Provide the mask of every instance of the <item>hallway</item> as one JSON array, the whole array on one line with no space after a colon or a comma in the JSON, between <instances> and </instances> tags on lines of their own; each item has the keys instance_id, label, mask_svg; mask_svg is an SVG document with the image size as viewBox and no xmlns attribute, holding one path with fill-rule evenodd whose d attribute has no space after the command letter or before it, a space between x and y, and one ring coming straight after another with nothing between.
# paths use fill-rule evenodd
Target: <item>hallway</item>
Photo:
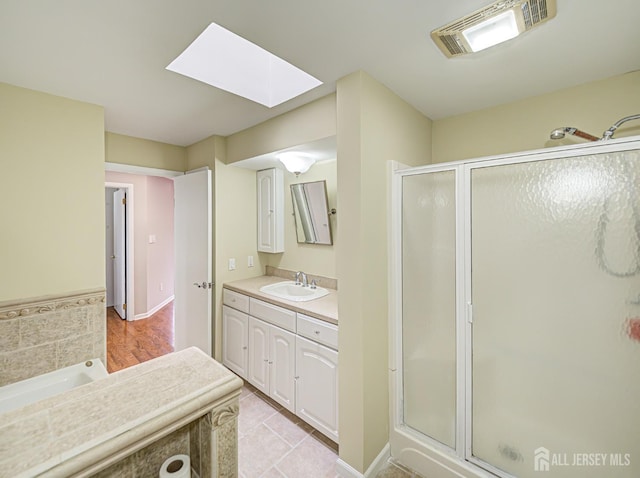
<instances>
[{"instance_id":1,"label":"hallway","mask_svg":"<svg viewBox=\"0 0 640 478\"><path fill-rule=\"evenodd\" d=\"M150 317L146 319L131 321L122 320L111 306L106 309L107 331L107 372L112 373L169 353L174 351L174 305L172 301Z\"/></svg>"}]
</instances>

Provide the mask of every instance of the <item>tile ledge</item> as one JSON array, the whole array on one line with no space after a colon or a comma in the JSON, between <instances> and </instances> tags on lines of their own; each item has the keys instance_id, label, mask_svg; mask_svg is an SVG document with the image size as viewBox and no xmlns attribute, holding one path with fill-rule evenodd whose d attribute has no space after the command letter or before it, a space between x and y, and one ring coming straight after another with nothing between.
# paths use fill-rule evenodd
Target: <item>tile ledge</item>
<instances>
[{"instance_id":1,"label":"tile ledge","mask_svg":"<svg viewBox=\"0 0 640 478\"><path fill-rule=\"evenodd\" d=\"M59 294L19 299L14 299L0 302L0 320L6 320L38 314L58 310L89 305L106 302L106 290L103 288L98 288Z\"/></svg>"},{"instance_id":2,"label":"tile ledge","mask_svg":"<svg viewBox=\"0 0 640 478\"><path fill-rule=\"evenodd\" d=\"M89 476L103 469L211 411L221 407L227 407L239 398L242 385L242 381L211 358L194 347L156 359L167 363L166 372L171 373L171 364L185 363L198 369L205 367L224 372L219 378L208 385L199 387L190 391L172 403L106 431L101 435L80 445L61 449L48 456L44 456L42 462L27 469L20 469L12 456L0 456L0 464L9 470L13 466L17 476ZM128 380L121 381L113 374L105 378L105 386L126 387ZM145 365L154 360L138 365L143 373L146 369ZM23 420L29 420L34 415L27 413ZM65 400L64 393L57 396L61 400Z\"/></svg>"}]
</instances>

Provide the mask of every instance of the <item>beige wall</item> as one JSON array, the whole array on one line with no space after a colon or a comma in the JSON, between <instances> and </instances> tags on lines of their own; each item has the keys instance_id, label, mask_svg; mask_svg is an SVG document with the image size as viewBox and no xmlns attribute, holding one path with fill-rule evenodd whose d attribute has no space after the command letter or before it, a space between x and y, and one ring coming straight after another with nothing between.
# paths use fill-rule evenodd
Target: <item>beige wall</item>
<instances>
[{"instance_id":1,"label":"beige wall","mask_svg":"<svg viewBox=\"0 0 640 478\"><path fill-rule=\"evenodd\" d=\"M388 373L387 254L387 182L388 160L395 160L411 165L428 164L431 158L431 121L364 72L356 72L340 80L337 85L338 191L338 219L340 223L336 260L340 291L339 300L340 331L339 338L340 362L339 402L340 457L359 472L365 471L388 441Z\"/></svg>"},{"instance_id":2,"label":"beige wall","mask_svg":"<svg viewBox=\"0 0 640 478\"><path fill-rule=\"evenodd\" d=\"M307 273L332 278L336 278L336 261L335 256L337 236L337 228L339 224L339 214L330 217L330 221L334 245L299 244L297 241L290 185L299 183L326 180L329 209L337 207L337 163L334 159L317 163L307 172L298 177L284 170L284 184L285 252L280 254L259 253L264 264L288 270L301 270Z\"/></svg>"},{"instance_id":3,"label":"beige wall","mask_svg":"<svg viewBox=\"0 0 640 478\"><path fill-rule=\"evenodd\" d=\"M105 132L105 160L106 162L177 171L185 171L187 164L187 152L185 147L173 145L109 132Z\"/></svg>"},{"instance_id":4,"label":"beige wall","mask_svg":"<svg viewBox=\"0 0 640 478\"><path fill-rule=\"evenodd\" d=\"M0 83L0 156L2 160L2 173L0 177L0 194L3 230L0 241L3 252L0 280L0 301L105 287L104 249L105 245L104 196L104 123L102 107Z\"/></svg>"},{"instance_id":5,"label":"beige wall","mask_svg":"<svg viewBox=\"0 0 640 478\"><path fill-rule=\"evenodd\" d=\"M640 112L640 70L627 74L495 107L435 121L433 125L433 162L444 162L584 142L585 140L568 135L563 141L553 141L548 138L553 129L564 126L573 126L599 137L606 129L623 117ZM640 134L640 121L625 123L616 133L614 137L620 137Z\"/></svg>"},{"instance_id":6,"label":"beige wall","mask_svg":"<svg viewBox=\"0 0 640 478\"><path fill-rule=\"evenodd\" d=\"M335 94L331 94L296 109L237 133L226 137L226 163L228 164L253 157L329 137L336 136L336 100Z\"/></svg>"}]
</instances>

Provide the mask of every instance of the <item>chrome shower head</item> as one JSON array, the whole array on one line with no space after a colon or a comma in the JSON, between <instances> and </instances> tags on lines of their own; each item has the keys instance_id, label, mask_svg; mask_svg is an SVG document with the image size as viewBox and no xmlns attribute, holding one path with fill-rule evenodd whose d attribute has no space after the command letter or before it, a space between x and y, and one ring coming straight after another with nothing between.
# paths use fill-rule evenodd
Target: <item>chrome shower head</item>
<instances>
[{"instance_id":1,"label":"chrome shower head","mask_svg":"<svg viewBox=\"0 0 640 478\"><path fill-rule=\"evenodd\" d=\"M550 136L551 139L556 140L564 138L567 133L576 136L586 139L590 141L597 141L601 138L599 138L573 127L564 127L553 130L551 133Z\"/></svg>"}]
</instances>

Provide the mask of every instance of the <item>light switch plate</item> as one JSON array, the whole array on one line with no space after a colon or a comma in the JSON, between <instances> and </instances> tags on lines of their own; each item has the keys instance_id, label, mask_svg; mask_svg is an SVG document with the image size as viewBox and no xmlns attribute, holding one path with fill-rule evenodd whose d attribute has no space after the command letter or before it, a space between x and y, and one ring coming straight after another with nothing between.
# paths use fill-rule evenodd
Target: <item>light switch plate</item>
<instances>
[{"instance_id":1,"label":"light switch plate","mask_svg":"<svg viewBox=\"0 0 640 478\"><path fill-rule=\"evenodd\" d=\"M228 270L230 270L231 271L236 269L236 262L235 258L230 258L228 262Z\"/></svg>"}]
</instances>

